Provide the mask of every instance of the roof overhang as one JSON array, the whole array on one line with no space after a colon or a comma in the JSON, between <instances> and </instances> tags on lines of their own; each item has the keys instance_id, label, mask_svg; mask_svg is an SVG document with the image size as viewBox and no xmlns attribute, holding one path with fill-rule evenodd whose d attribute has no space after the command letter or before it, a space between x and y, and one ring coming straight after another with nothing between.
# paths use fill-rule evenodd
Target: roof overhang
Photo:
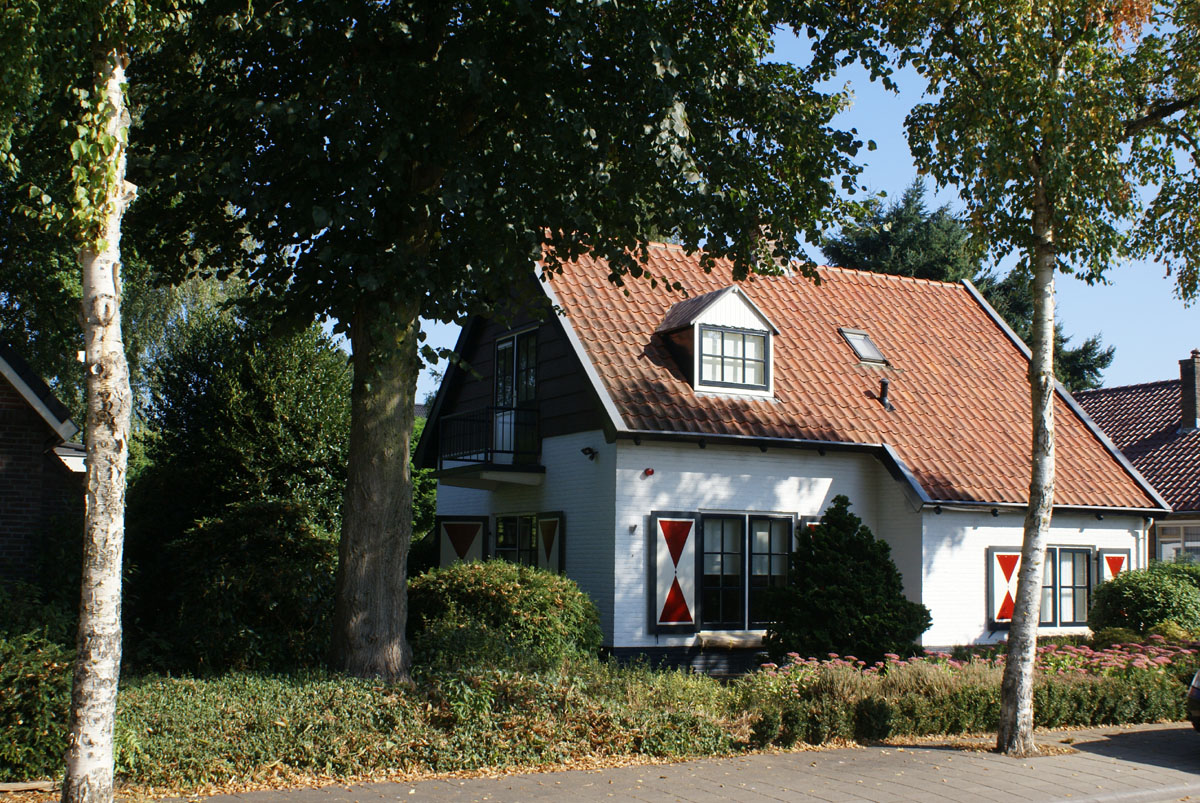
<instances>
[{"instance_id":1,"label":"roof overhang","mask_svg":"<svg viewBox=\"0 0 1200 803\"><path fill-rule=\"evenodd\" d=\"M79 428L68 418L56 415L36 392L13 364L0 355L0 373L17 391L22 397L39 415L63 441L68 441L79 432Z\"/></svg>"}]
</instances>

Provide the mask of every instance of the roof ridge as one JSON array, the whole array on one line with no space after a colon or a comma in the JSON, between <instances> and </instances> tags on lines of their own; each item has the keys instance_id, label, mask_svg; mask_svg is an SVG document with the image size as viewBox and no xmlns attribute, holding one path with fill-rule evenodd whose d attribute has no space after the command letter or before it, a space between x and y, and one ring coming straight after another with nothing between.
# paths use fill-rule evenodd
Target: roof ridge
<instances>
[{"instance_id":1,"label":"roof ridge","mask_svg":"<svg viewBox=\"0 0 1200 803\"><path fill-rule=\"evenodd\" d=\"M1096 388L1076 391L1071 394L1077 396L1086 395L1093 395L1146 388L1163 385L1176 384L1181 381L1177 378L1175 379L1159 380L1148 382L1117 386Z\"/></svg>"}]
</instances>

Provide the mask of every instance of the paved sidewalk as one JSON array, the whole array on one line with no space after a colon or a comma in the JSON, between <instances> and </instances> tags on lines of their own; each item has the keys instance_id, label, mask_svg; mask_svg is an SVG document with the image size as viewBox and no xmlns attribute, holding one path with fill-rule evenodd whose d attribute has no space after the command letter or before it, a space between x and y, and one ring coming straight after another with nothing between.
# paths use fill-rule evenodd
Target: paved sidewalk
<instances>
[{"instance_id":1,"label":"paved sidewalk","mask_svg":"<svg viewBox=\"0 0 1200 803\"><path fill-rule=\"evenodd\" d=\"M1188 724L1099 728L1087 731L1060 731L1041 734L1040 743L1061 745L1068 739L1075 752L1020 760L961 748L962 741L906 747L890 746L772 754L594 771L564 771L488 778L435 780L411 784L372 784L250 793L207 799L211 803L376 803L380 801L570 801L576 803L619 800L704 802L712 801L921 801L927 803L946 801L1145 801L1200 800L1200 737Z\"/></svg>"}]
</instances>

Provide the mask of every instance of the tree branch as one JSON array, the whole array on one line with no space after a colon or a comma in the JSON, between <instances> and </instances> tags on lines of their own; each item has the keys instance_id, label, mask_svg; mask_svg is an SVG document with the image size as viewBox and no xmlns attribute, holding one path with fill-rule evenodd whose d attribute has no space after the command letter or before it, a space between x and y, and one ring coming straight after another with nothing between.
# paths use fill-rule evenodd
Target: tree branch
<instances>
[{"instance_id":1,"label":"tree branch","mask_svg":"<svg viewBox=\"0 0 1200 803\"><path fill-rule=\"evenodd\" d=\"M1139 117L1125 123L1125 137L1130 138L1144 130L1159 124L1168 117L1180 111L1185 110L1200 103L1200 94L1195 94L1190 96L1159 104L1147 110Z\"/></svg>"}]
</instances>

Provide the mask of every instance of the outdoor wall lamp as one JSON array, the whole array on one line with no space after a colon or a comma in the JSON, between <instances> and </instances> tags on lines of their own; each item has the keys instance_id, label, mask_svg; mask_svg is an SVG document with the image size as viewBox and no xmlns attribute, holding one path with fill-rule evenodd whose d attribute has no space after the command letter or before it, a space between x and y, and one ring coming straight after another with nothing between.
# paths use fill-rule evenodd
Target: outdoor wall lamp
<instances>
[{"instance_id":1,"label":"outdoor wall lamp","mask_svg":"<svg viewBox=\"0 0 1200 803\"><path fill-rule=\"evenodd\" d=\"M598 453L594 448L588 446L581 449L581 453L585 456L591 461L595 460Z\"/></svg>"}]
</instances>

